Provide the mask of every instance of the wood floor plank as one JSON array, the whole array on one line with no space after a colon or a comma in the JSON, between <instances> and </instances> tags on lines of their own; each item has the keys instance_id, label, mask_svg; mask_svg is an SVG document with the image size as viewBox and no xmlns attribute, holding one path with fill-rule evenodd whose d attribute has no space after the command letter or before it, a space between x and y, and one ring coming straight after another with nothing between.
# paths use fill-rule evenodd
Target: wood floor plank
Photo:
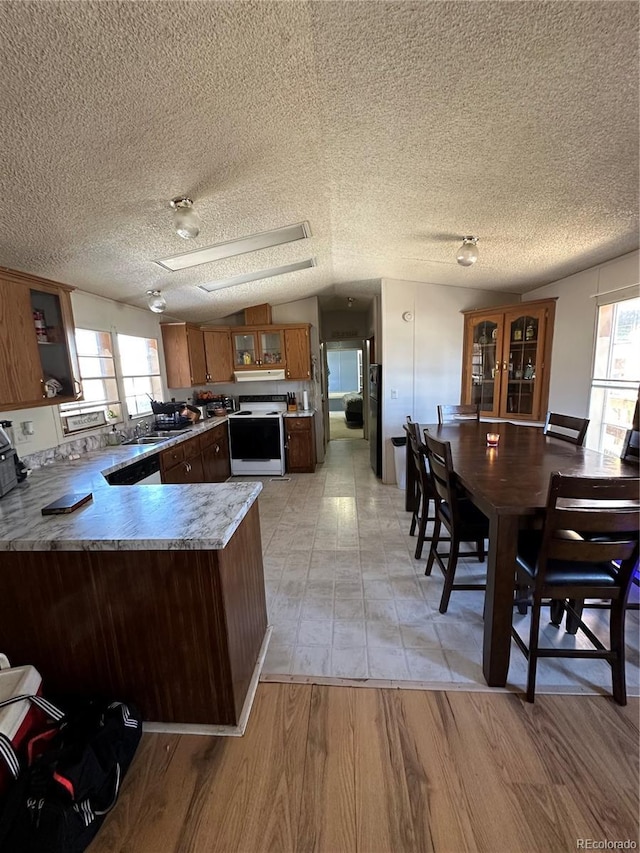
<instances>
[{"instance_id":1,"label":"wood floor plank","mask_svg":"<svg viewBox=\"0 0 640 853\"><path fill-rule=\"evenodd\" d=\"M357 831L356 850L365 852L370 851L432 851L433 847L430 836L422 832L424 822L415 826L398 722L403 716L397 705L399 698L396 690L358 690L356 694L357 721L355 758L356 788L356 811ZM421 788L425 783L423 769L416 765L411 783Z\"/></svg>"},{"instance_id":2,"label":"wood floor plank","mask_svg":"<svg viewBox=\"0 0 640 853\"><path fill-rule=\"evenodd\" d=\"M247 732L243 738L213 738L146 734L116 804L88 853L307 853L416 853L423 850L444 853L539 853L577 849L578 838L638 840L639 702L634 698L622 709L608 697L538 696L532 706L516 694L437 692L264 683L259 686Z\"/></svg>"},{"instance_id":3,"label":"wood floor plank","mask_svg":"<svg viewBox=\"0 0 640 853\"><path fill-rule=\"evenodd\" d=\"M354 851L356 847L356 827L354 755L355 745L355 689L314 686L312 692L309 732L305 764L302 809L296 851Z\"/></svg>"}]
</instances>

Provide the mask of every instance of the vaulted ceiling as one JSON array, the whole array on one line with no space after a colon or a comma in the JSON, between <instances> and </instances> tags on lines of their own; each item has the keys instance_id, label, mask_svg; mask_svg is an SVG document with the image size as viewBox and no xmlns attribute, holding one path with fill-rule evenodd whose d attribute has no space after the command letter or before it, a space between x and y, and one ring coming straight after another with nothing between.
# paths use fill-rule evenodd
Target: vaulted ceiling
<instances>
[{"instance_id":1,"label":"vaulted ceiling","mask_svg":"<svg viewBox=\"0 0 640 853\"><path fill-rule=\"evenodd\" d=\"M278 2L4 1L0 17L0 190L0 265L49 277L122 302L145 307L147 289L161 288L173 317L202 322L226 316L248 305L338 294L366 301L386 277L520 293L638 248L638 6L636 2L340 2L305 0ZM310 222L311 238L175 272L163 271L153 260L301 221ZM208 293L195 285L314 257L316 267ZM191 196L202 220L199 237L185 242L173 230L169 200L178 195ZM467 269L456 264L456 251L466 234L479 236L479 261Z\"/></svg>"}]
</instances>

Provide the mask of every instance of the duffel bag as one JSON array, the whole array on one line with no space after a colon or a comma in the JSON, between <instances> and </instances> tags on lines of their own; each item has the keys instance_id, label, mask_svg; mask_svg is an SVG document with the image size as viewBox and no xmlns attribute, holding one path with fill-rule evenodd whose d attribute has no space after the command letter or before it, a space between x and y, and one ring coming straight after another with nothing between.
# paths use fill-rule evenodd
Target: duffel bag
<instances>
[{"instance_id":1,"label":"duffel bag","mask_svg":"<svg viewBox=\"0 0 640 853\"><path fill-rule=\"evenodd\" d=\"M142 732L140 714L131 704L94 698L75 701L60 708L37 696L19 696L7 701L30 700L48 715L51 725L28 740L20 757L16 755L8 739L0 737L0 760L6 760L15 779L0 807L0 851L9 853L82 853L94 838L107 814L115 805L122 780L135 754Z\"/></svg>"}]
</instances>

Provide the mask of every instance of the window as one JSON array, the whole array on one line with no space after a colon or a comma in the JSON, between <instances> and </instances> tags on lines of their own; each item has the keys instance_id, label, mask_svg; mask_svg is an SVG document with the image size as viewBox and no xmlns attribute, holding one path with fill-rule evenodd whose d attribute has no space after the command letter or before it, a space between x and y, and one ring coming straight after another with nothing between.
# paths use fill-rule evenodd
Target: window
<instances>
[{"instance_id":1,"label":"window","mask_svg":"<svg viewBox=\"0 0 640 853\"><path fill-rule=\"evenodd\" d=\"M619 456L627 429L631 426L633 413L638 396L638 385L640 381L640 297L599 306L598 313L595 352L590 404L590 427L587 435L589 446L602 452Z\"/></svg>"},{"instance_id":2,"label":"window","mask_svg":"<svg viewBox=\"0 0 640 853\"><path fill-rule=\"evenodd\" d=\"M136 417L151 413L151 399L162 399L162 389L158 352L158 343L157 339L118 334L117 338L123 384L124 398L129 416Z\"/></svg>"},{"instance_id":3,"label":"window","mask_svg":"<svg viewBox=\"0 0 640 853\"><path fill-rule=\"evenodd\" d=\"M117 383L111 333L85 329L75 329L75 337L84 399L76 403L63 404L59 406L65 434L97 426L123 420L122 409Z\"/></svg>"}]
</instances>

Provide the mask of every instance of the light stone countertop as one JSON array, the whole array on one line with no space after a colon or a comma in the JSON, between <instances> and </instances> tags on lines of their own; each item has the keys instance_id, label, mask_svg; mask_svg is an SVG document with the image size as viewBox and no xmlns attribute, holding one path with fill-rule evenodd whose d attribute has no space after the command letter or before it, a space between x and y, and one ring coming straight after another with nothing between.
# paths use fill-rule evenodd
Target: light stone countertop
<instances>
[{"instance_id":1,"label":"light stone countertop","mask_svg":"<svg viewBox=\"0 0 640 853\"><path fill-rule=\"evenodd\" d=\"M224 548L262 490L261 482L205 484L109 486L104 476L146 456L150 456L225 422L227 418L214 418L196 424L193 428L156 445L119 445L90 452L73 461L61 461L34 470L26 480L0 499L0 551L99 550L216 550ZM68 492L93 492L93 499L70 514L42 516L41 508Z\"/></svg>"},{"instance_id":2,"label":"light stone countertop","mask_svg":"<svg viewBox=\"0 0 640 853\"><path fill-rule=\"evenodd\" d=\"M307 410L299 410L296 412L285 412L284 415L285 418L306 417L313 417L315 413L315 409L311 409Z\"/></svg>"}]
</instances>

